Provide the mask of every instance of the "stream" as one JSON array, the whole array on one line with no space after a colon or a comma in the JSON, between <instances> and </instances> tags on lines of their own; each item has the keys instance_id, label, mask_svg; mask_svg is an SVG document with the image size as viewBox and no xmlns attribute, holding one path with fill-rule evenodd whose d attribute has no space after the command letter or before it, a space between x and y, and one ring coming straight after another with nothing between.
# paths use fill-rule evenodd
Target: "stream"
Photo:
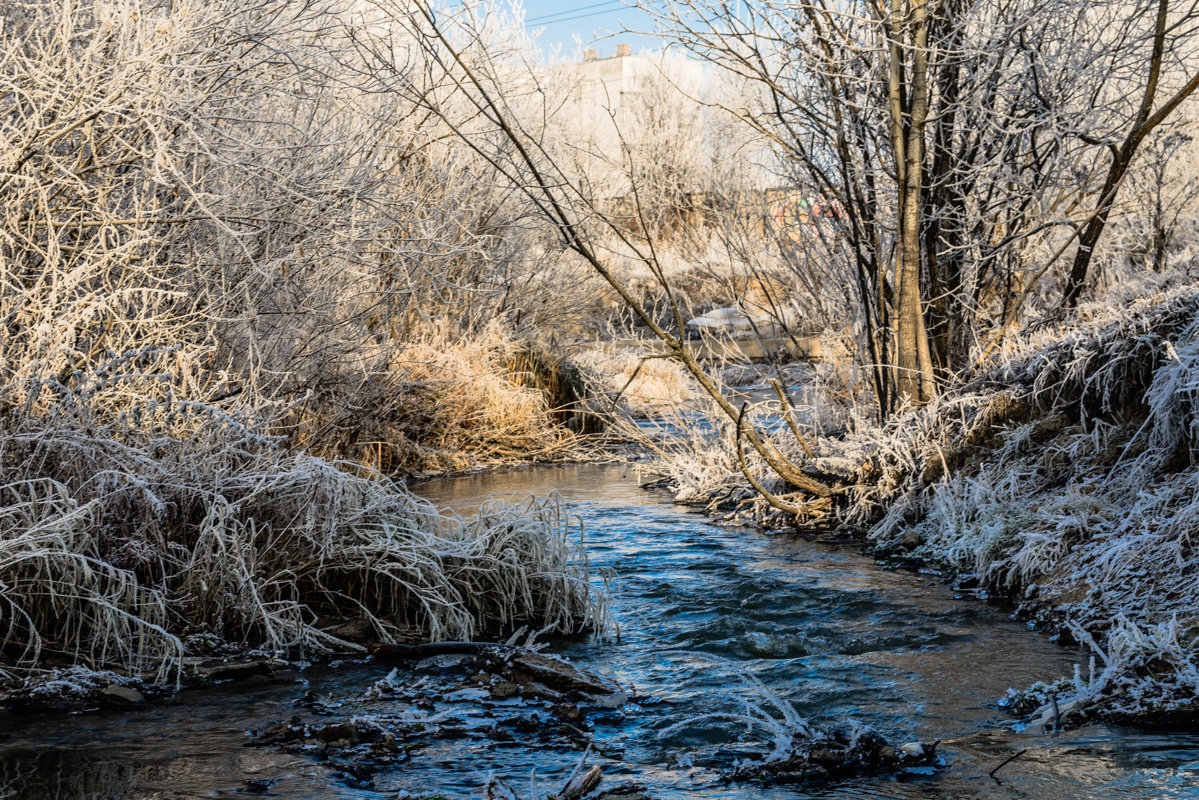
<instances>
[{"instance_id":1,"label":"stream","mask_svg":"<svg viewBox=\"0 0 1199 800\"><path fill-rule=\"evenodd\" d=\"M469 514L485 497L557 494L584 526L593 571L611 574L612 612L620 640L556 642L548 649L626 686L634 701L580 722L593 746L589 762L603 766L605 787L636 779L656 798L918 798L937 800L1029 798L1130 799L1199 798L1199 735L1092 726L1058 735L1018 735L995 703L1007 690L1070 675L1077 663L1086 672L1088 657L1016 622L998 605L960 596L934 576L883 568L855 549L721 525L639 487L636 473L621 464L549 467L438 480L415 488L438 505ZM185 692L168 703L135 710L6 717L0 721L0 797L65 800L268 797L313 798L479 797L490 773L522 792L533 779L547 792L559 788L583 755L577 747L516 736L504 741L479 733L469 720L507 710L528 715L543 713L515 697L483 713L469 692L452 692L452 670L402 667L396 675L405 683L420 681L437 697L436 710L462 707L463 735L433 741L362 781L310 756L250 744L249 732L293 716L306 692L321 699L328 715L378 714L380 702L366 703L362 695L391 668L353 660L344 664L284 672ZM894 742L941 739L946 769L891 777L854 779L820 787L762 786L724 782L717 769L763 746L760 735L740 725L691 719L706 712L737 711L738 697L762 700L743 677L750 674L816 724L839 724L850 718L873 726ZM1028 750L991 777L988 773L1019 750Z\"/></svg>"}]
</instances>

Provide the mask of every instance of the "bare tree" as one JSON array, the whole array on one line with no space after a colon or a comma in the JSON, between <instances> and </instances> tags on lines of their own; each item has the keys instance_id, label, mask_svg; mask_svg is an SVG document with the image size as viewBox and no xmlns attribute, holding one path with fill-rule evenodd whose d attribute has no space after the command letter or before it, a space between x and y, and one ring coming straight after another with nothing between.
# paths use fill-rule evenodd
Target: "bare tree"
<instances>
[{"instance_id":1,"label":"bare tree","mask_svg":"<svg viewBox=\"0 0 1199 800\"><path fill-rule=\"evenodd\" d=\"M1178 238L1180 225L1188 214L1192 220L1199 215L1195 206L1199 196L1199 166L1194 153L1195 130L1193 122L1190 126L1174 126L1168 131L1159 130L1149 138L1141 168L1130 175L1130 204L1124 211L1126 236L1130 239L1126 251L1134 267L1147 267L1157 273L1166 271L1168 253Z\"/></svg>"},{"instance_id":2,"label":"bare tree","mask_svg":"<svg viewBox=\"0 0 1199 800\"><path fill-rule=\"evenodd\" d=\"M1195 46L1193 4L1152 4L1171 22L1146 30L1142 4L966 0L929 5L919 2L856 5L826 0L820 2L751 4L739 14L724 6L696 1L649 6L665 30L692 53L764 87L767 103L726 109L776 143L781 163L792 165L795 185L832 199L846 209L842 233L852 259L876 392L884 414L904 395L915 401L929 398L934 375L944 379L973 363L982 321L995 319L1001 331L1018 319L1025 301L1077 236L1076 264L1093 248L1119 177L1100 187L1089 159L1118 123L1139 113L1127 97L1130 90L1153 94L1161 77L1137 67L1156 58L1176 85ZM1189 82L1160 110L1164 119L1185 97Z\"/></svg>"},{"instance_id":3,"label":"bare tree","mask_svg":"<svg viewBox=\"0 0 1199 800\"><path fill-rule=\"evenodd\" d=\"M1062 307L1074 308L1083 290L1094 251L1105 228L1120 189L1142 142L1199 87L1199 69L1193 61L1199 54L1194 38L1196 34L1196 4L1157 0L1149 49L1142 65L1128 82L1135 86L1143 82L1136 112L1124 127L1123 136L1116 132L1104 138L1091 138L1088 142L1100 145L1109 151L1111 161L1092 212L1078 237L1078 245L1062 297ZM1177 73L1182 70L1176 77L1182 83L1158 106L1158 96L1171 72ZM1142 14L1138 3L1132 12ZM1125 42L1116 42L1114 47L1127 46Z\"/></svg>"},{"instance_id":4,"label":"bare tree","mask_svg":"<svg viewBox=\"0 0 1199 800\"><path fill-rule=\"evenodd\" d=\"M829 248L850 263L880 414L932 398L936 382L969 367L982 344L976 324L990 318L1009 325L1051 267L1097 215L1086 208L1097 180L1085 157L1097 147L1094 133L1127 111L1125 96L1142 48L1155 37L1141 28L1135 4L971 0L931 5L919 1L851 6L834 1L752 4L743 14L699 1L673 5L660 14L685 48L761 90L747 94L745 102L711 101L708 106L730 113L777 147L775 163L793 177L793 186L839 209ZM537 72L517 56L487 50L486 9L444 10L417 3L414 13L394 13L389 20L422 46L420 75L391 66L386 53L377 53L388 87L429 112L478 154L557 231L563 245L589 266L693 375L744 438L785 482L819 498L838 491L791 462L755 430L691 354L682 337L684 305L667 272L643 191L653 190L634 162L625 171L635 226L605 203L545 133L557 102L540 87ZM668 309L664 320L633 292L610 253L616 249L642 264L662 287ZM1171 31L1188 32L1193 14L1183 9ZM631 163L640 154L625 146L620 155ZM1090 35L1102 33L1104 48L1091 47Z\"/></svg>"}]
</instances>

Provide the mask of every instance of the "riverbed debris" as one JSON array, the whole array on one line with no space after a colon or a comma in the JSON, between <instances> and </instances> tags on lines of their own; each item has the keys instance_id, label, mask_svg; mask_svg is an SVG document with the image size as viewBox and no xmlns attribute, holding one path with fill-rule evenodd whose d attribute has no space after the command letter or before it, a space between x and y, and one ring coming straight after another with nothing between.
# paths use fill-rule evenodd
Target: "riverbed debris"
<instances>
[{"instance_id":1,"label":"riverbed debris","mask_svg":"<svg viewBox=\"0 0 1199 800\"><path fill-rule=\"evenodd\" d=\"M638 782L625 782L606 789L600 789L603 778L602 767L593 764L589 769L582 769L591 753L590 746L585 752L572 772L567 777L561 789L547 793L541 789L535 778L530 780L528 788L522 793L515 790L507 783L493 775L489 776L485 788L487 800L652 800L646 785Z\"/></svg>"},{"instance_id":2,"label":"riverbed debris","mask_svg":"<svg viewBox=\"0 0 1199 800\"><path fill-rule=\"evenodd\" d=\"M527 794L519 794L503 781L493 776L489 779L486 788L487 800L581 800L592 796L602 780L602 770L597 764L580 775L577 769L567 780L564 786L556 792L546 794L533 787Z\"/></svg>"},{"instance_id":3,"label":"riverbed debris","mask_svg":"<svg viewBox=\"0 0 1199 800\"><path fill-rule=\"evenodd\" d=\"M140 679L105 670L93 670L80 665L51 673L35 675L18 682L14 681L9 688L0 691L0 708L22 711L55 711L89 709L127 709L141 706L163 695L166 690Z\"/></svg>"},{"instance_id":4,"label":"riverbed debris","mask_svg":"<svg viewBox=\"0 0 1199 800\"><path fill-rule=\"evenodd\" d=\"M775 751L760 759L747 759L736 762L727 774L733 779L792 784L827 782L856 776L892 774L940 767L936 749L940 742L911 742L896 746L876 731L863 725L853 724L829 730L813 729L805 738L794 740L787 751Z\"/></svg>"},{"instance_id":5,"label":"riverbed debris","mask_svg":"<svg viewBox=\"0 0 1199 800\"><path fill-rule=\"evenodd\" d=\"M911 742L895 746L874 728L852 720L836 727L818 726L802 716L790 701L773 691L740 664L704 653L680 652L672 654L696 658L724 668L740 681L748 691L718 691L714 699L735 706L737 710L717 710L693 716L670 725L658 733L660 739L712 723L740 727L763 735L770 749L718 766L718 770L731 780L795 784L828 782L855 776L893 774L909 771L926 771L942 765L935 751L941 742Z\"/></svg>"},{"instance_id":6,"label":"riverbed debris","mask_svg":"<svg viewBox=\"0 0 1199 800\"><path fill-rule=\"evenodd\" d=\"M988 772L988 776L998 781L996 774L1010 763L1016 760L1028 752L1028 748L1023 748L1014 753Z\"/></svg>"},{"instance_id":7,"label":"riverbed debris","mask_svg":"<svg viewBox=\"0 0 1199 800\"><path fill-rule=\"evenodd\" d=\"M376 772L440 741L455 741L465 738L497 742L526 741L535 746L591 751L594 720L615 713L632 698L611 680L578 668L565 658L535 651L533 647L490 643L449 642L425 646L372 647L377 657L404 662L356 696L335 701L307 691L294 702L299 713L251 733L252 745L273 747L326 762L347 785L369 788Z\"/></svg>"},{"instance_id":8,"label":"riverbed debris","mask_svg":"<svg viewBox=\"0 0 1199 800\"><path fill-rule=\"evenodd\" d=\"M386 643L374 643L367 648L375 659L387 661L416 661L448 655L474 656L479 669L478 678L497 695L512 696L519 691L522 695L557 699L570 692L599 697L618 696L621 692L619 686L603 677L579 668L564 658L540 652L532 647L507 644L476 642L443 642L413 645Z\"/></svg>"}]
</instances>

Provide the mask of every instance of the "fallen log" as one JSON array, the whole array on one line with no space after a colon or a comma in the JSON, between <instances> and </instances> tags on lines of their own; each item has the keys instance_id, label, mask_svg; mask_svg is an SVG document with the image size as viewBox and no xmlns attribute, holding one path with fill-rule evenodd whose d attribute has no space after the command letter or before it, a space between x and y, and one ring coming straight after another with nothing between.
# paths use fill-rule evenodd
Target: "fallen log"
<instances>
[{"instance_id":1,"label":"fallen log","mask_svg":"<svg viewBox=\"0 0 1199 800\"><path fill-rule=\"evenodd\" d=\"M495 670L518 685L538 684L558 692L576 691L592 695L612 695L620 688L600 677L582 670L565 660L511 645L481 642L437 642L413 645L394 643L375 643L368 646L370 654L379 659L413 661L441 655L475 655L491 660Z\"/></svg>"},{"instance_id":2,"label":"fallen log","mask_svg":"<svg viewBox=\"0 0 1199 800\"><path fill-rule=\"evenodd\" d=\"M368 652L378 658L385 659L418 661L427 658L443 655L465 655L500 656L519 650L515 646L498 643L451 641L416 644L386 643L372 643L367 646Z\"/></svg>"},{"instance_id":3,"label":"fallen log","mask_svg":"<svg viewBox=\"0 0 1199 800\"><path fill-rule=\"evenodd\" d=\"M594 765L586 773L577 776L570 780L567 784L556 796L556 800L578 800L594 791L599 785L602 779L602 773L599 765Z\"/></svg>"}]
</instances>

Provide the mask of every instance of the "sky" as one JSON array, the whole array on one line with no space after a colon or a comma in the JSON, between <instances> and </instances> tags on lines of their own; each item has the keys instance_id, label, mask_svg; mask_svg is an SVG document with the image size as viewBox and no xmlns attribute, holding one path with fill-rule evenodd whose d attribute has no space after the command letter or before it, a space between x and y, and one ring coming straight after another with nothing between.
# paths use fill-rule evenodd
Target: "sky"
<instances>
[{"instance_id":1,"label":"sky","mask_svg":"<svg viewBox=\"0 0 1199 800\"><path fill-rule=\"evenodd\" d=\"M575 33L581 37L584 48L599 49L601 57L610 56L618 43L629 43L635 53L645 49L660 49L661 41L656 37L615 33L625 28L648 30L653 28L652 20L646 13L629 7L621 0L524 0L526 27L530 29L545 28L538 41L543 50L549 51L555 44L560 44L562 57L570 57L576 47L573 37ZM593 44L593 40L607 34L614 34Z\"/></svg>"}]
</instances>

